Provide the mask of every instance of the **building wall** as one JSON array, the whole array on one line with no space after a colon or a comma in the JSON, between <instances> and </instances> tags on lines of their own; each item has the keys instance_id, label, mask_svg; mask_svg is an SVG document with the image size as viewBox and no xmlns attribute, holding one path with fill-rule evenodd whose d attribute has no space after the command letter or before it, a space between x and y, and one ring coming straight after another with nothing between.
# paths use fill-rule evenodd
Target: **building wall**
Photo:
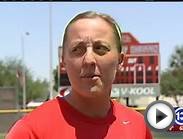
<instances>
[{"instance_id":1,"label":"building wall","mask_svg":"<svg viewBox=\"0 0 183 139\"><path fill-rule=\"evenodd\" d=\"M12 87L0 87L0 110L4 110L15 109L17 106L17 101L16 96L17 96L16 92L16 88ZM20 114L14 113L9 113L1 112L0 115L0 133L6 133L9 129L15 122L19 117L20 119Z\"/></svg>"}]
</instances>

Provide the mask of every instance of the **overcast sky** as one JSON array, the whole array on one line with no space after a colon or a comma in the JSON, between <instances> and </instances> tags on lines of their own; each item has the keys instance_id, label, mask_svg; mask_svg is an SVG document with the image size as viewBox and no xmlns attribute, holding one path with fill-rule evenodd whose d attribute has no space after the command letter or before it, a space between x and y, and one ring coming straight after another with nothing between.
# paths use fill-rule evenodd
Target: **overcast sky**
<instances>
[{"instance_id":1,"label":"overcast sky","mask_svg":"<svg viewBox=\"0 0 183 139\"><path fill-rule=\"evenodd\" d=\"M162 2L137 2L139 3L131 2L54 2L52 5L52 20L53 60L53 68L55 68L58 63L58 47L63 39L61 39L65 26L72 17L80 12L90 10L106 13L114 17L117 21L122 29L123 32L130 32L141 42L160 42L161 66L161 70L165 70L168 66L169 59L176 45L180 45L183 44L183 2L176 3L172 2L168 3ZM25 64L29 67L36 78L45 78L49 79L49 2L0 2L0 59L4 59L7 57L15 57L20 59L22 58L21 43L21 35L24 35L25 47ZM30 32L29 36L25 36L25 32Z\"/></svg>"}]
</instances>

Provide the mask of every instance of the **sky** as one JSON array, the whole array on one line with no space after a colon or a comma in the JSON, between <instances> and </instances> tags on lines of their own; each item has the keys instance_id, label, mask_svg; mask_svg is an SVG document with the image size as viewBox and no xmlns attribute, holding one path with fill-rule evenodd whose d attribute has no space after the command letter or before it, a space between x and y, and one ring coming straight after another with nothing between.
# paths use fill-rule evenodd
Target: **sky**
<instances>
[{"instance_id":1,"label":"sky","mask_svg":"<svg viewBox=\"0 0 183 139\"><path fill-rule=\"evenodd\" d=\"M183 2L109 2L52 2L52 21L51 19L52 27L52 66L54 70L58 64L58 47L61 43L64 30L68 22L77 14L84 11L93 10L99 12L106 13L112 16L119 24L123 32L130 32L141 42L159 42L160 45L161 71L166 70L168 66L171 55L177 45L183 45ZM30 70L35 78L44 79L49 79L49 71L50 67L49 62L49 50L50 46L49 37L49 2L0 2L0 61L10 57L21 59L22 57L21 36L23 36L24 42L24 60L26 65ZM25 34L29 31L29 35Z\"/></svg>"}]
</instances>

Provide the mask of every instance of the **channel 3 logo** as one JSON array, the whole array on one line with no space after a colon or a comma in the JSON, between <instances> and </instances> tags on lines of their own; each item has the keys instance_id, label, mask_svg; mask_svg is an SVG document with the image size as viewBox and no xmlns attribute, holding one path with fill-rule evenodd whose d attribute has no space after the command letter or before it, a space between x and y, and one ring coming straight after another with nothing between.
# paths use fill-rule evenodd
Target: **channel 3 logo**
<instances>
[{"instance_id":1,"label":"channel 3 logo","mask_svg":"<svg viewBox=\"0 0 183 139\"><path fill-rule=\"evenodd\" d=\"M175 122L172 127L170 127L169 131L174 131L183 132L183 107L178 107L174 108L175 110Z\"/></svg>"},{"instance_id":2,"label":"channel 3 logo","mask_svg":"<svg viewBox=\"0 0 183 139\"><path fill-rule=\"evenodd\" d=\"M175 121L175 123L179 125L183 125L183 107L180 107L176 109L175 112L176 116Z\"/></svg>"}]
</instances>

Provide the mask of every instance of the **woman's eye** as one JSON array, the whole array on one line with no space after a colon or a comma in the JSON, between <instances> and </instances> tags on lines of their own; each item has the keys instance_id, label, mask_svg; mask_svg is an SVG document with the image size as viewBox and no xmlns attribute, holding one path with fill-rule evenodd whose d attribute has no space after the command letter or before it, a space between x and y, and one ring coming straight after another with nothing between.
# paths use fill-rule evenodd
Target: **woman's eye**
<instances>
[{"instance_id":1,"label":"woman's eye","mask_svg":"<svg viewBox=\"0 0 183 139\"><path fill-rule=\"evenodd\" d=\"M80 45L75 47L74 47L71 52L73 53L71 54L74 54L76 56L80 56L84 54L85 52L85 47L84 47Z\"/></svg>"},{"instance_id":2,"label":"woman's eye","mask_svg":"<svg viewBox=\"0 0 183 139\"><path fill-rule=\"evenodd\" d=\"M111 50L106 46L102 45L98 45L94 47L94 52L100 55L104 55L105 54L109 51Z\"/></svg>"}]
</instances>

